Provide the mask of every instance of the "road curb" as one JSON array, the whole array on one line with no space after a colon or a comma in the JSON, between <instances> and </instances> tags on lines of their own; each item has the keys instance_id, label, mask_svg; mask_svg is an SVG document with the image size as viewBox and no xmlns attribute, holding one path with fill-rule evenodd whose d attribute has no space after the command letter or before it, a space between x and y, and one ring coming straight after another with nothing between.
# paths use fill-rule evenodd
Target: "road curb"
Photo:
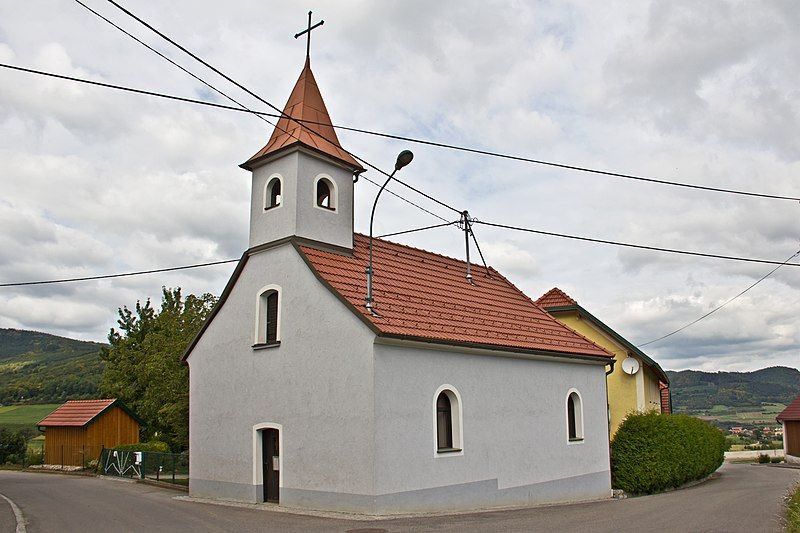
<instances>
[{"instance_id":1,"label":"road curb","mask_svg":"<svg viewBox=\"0 0 800 533\"><path fill-rule=\"evenodd\" d=\"M12 509L13 513L15 517L16 524L15 533L26 533L26 525L27 523L21 510L11 499L0 493L0 498L2 498L9 503Z\"/></svg>"}]
</instances>

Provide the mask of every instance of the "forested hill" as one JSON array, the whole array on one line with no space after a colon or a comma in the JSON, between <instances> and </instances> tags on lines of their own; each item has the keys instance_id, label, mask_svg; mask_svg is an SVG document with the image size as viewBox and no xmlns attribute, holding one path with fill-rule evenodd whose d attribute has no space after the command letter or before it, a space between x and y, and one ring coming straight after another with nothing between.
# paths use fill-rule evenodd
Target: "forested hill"
<instances>
[{"instance_id":1,"label":"forested hill","mask_svg":"<svg viewBox=\"0 0 800 533\"><path fill-rule=\"evenodd\" d=\"M757 406L764 402L788 404L800 393L800 369L779 366L766 368L751 372L719 372L713 373L689 370L677 372L667 370L675 411L697 411L710 410L716 405L723 405L731 407Z\"/></svg>"},{"instance_id":2,"label":"forested hill","mask_svg":"<svg viewBox=\"0 0 800 533\"><path fill-rule=\"evenodd\" d=\"M93 398L97 396L99 383L102 372L102 363L99 356L100 349L103 345L99 343L70 339L40 332L0 328L0 406L16 403L55 403L71 399Z\"/></svg>"}]
</instances>

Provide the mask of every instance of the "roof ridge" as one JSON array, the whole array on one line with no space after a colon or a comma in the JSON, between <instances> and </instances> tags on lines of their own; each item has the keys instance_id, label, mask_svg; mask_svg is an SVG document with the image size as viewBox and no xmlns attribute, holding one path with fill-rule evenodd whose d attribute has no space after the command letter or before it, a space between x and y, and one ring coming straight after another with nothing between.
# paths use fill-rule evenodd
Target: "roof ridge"
<instances>
[{"instance_id":1,"label":"roof ridge","mask_svg":"<svg viewBox=\"0 0 800 533\"><path fill-rule=\"evenodd\" d=\"M465 266L466 268L467 261L459 259L447 255L400 243L383 238L373 237L373 241L382 244L386 244L420 252L443 259L448 261L452 261ZM486 271L497 271L487 264L488 269L482 266L484 265L477 264L470 261L470 265ZM369 239L369 236L354 231L354 236L360 236L367 240Z\"/></svg>"},{"instance_id":2,"label":"roof ridge","mask_svg":"<svg viewBox=\"0 0 800 533\"><path fill-rule=\"evenodd\" d=\"M558 298L560 297L566 300L571 305L579 305L577 301L560 288L556 286L546 292L535 301L538 303L543 302L549 298L554 297Z\"/></svg>"}]
</instances>

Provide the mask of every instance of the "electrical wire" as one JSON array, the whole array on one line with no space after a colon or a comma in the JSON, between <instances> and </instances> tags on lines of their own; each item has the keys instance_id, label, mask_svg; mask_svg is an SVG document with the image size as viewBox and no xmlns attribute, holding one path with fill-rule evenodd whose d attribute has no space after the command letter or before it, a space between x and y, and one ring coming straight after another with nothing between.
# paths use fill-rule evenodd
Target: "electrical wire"
<instances>
[{"instance_id":1,"label":"electrical wire","mask_svg":"<svg viewBox=\"0 0 800 533\"><path fill-rule=\"evenodd\" d=\"M542 160L526 157L432 141L344 126L334 126L338 129L409 142L506 159L607 176L693 189L730 194L773 199L800 201L800 197L794 197L736 190L691 184L653 178L637 175L601 170L575 165ZM79 0L74 0L80 5L149 49L213 90L246 109L246 107L175 62L128 32ZM195 59L247 92L265 103L283 115L282 111L263 100L214 68L113 0L107 0L113 5ZM320 124L322 123L298 119L293 119L302 126L306 123Z\"/></svg>"},{"instance_id":2,"label":"electrical wire","mask_svg":"<svg viewBox=\"0 0 800 533\"><path fill-rule=\"evenodd\" d=\"M336 129L408 142L453 150L504 159L541 165L594 174L684 188L737 195L779 200L800 201L800 197L761 193L699 185L665 180L637 175L608 171L570 164L541 160L523 156L485 150L421 139L339 125L333 125ZM298 119L302 122L316 124L316 122Z\"/></svg>"},{"instance_id":3,"label":"electrical wire","mask_svg":"<svg viewBox=\"0 0 800 533\"><path fill-rule=\"evenodd\" d=\"M546 231L509 225L476 220L475 223L487 226L530 233L567 239L638 249L693 256L753 263L800 267L800 263L793 263L762 259L723 255L659 247L614 241Z\"/></svg>"},{"instance_id":4,"label":"electrical wire","mask_svg":"<svg viewBox=\"0 0 800 533\"><path fill-rule=\"evenodd\" d=\"M423 227L390 233L377 236L375 238L383 238L413 233L443 227L450 226L458 223L458 221L451 222L446 222L441 224L431 225Z\"/></svg>"},{"instance_id":5,"label":"electrical wire","mask_svg":"<svg viewBox=\"0 0 800 533\"><path fill-rule=\"evenodd\" d=\"M73 282L96 280L126 277L191 269L219 265L238 262L238 258L218 261L188 265L141 271L83 277L69 278L22 282L8 283L0 283L0 288L51 284Z\"/></svg>"},{"instance_id":6,"label":"electrical wire","mask_svg":"<svg viewBox=\"0 0 800 533\"><path fill-rule=\"evenodd\" d=\"M677 182L671 182L657 179L611 172L556 163L542 162L518 156L493 152L385 133L334 124L335 129L359 133L455 150L520 161L545 164L558 167L668 185L724 193L770 199L800 201L800 197L786 196L709 187ZM8 64L0 63L0 67L37 75L49 77L111 89L221 109L247 113L260 117L282 118L280 114L253 110L244 106L238 107L162 93L47 72ZM164 58L225 97L238 104L236 100L206 82L169 58ZM388 189L389 193L442 220L447 220L438 216ZM295 118L294 121L305 124L321 125L321 122ZM370 183L378 187L381 185L363 176ZM265 120L269 124L275 127L274 123ZM163 57L159 51L153 51Z\"/></svg>"},{"instance_id":7,"label":"electrical wire","mask_svg":"<svg viewBox=\"0 0 800 533\"><path fill-rule=\"evenodd\" d=\"M224 109L246 112L250 114L272 126L277 128L277 125L266 119L265 116L269 116L275 118L280 118L282 115L256 112L215 86L205 80L132 34L106 17L90 7L80 0L73 0L78 4L119 31L123 33L163 59L201 83L213 91L239 106L238 108L230 106L223 106ZM442 220L446 219L388 189L386 189L390 194L423 211L433 216ZM371 179L364 177L366 181L377 187L381 186ZM193 103L207 104L209 103L197 100L192 100ZM171 96L163 94L157 96L173 98ZM281 128L285 133L289 133ZM122 88L118 86L114 88Z\"/></svg>"},{"instance_id":8,"label":"electrical wire","mask_svg":"<svg viewBox=\"0 0 800 533\"><path fill-rule=\"evenodd\" d=\"M148 29L215 73L280 114L282 118L295 122L302 127L309 129L296 119L252 91L195 54L153 26L124 7L114 0L106 1ZM461 211L401 180L395 177L395 181L429 200L455 212L460 213ZM388 177L390 174L360 157L342 148L343 151L365 165ZM315 134L328 142L338 146L339 145L316 131L310 130ZM290 135L292 134L280 128L281 130Z\"/></svg>"},{"instance_id":9,"label":"electrical wire","mask_svg":"<svg viewBox=\"0 0 800 533\"><path fill-rule=\"evenodd\" d=\"M800 254L800 249L792 255L765 275L730 299L693 321L667 334L636 346L640 348L649 345L667 338L680 332L708 317L740 297L765 280L783 266L788 264L794 258Z\"/></svg>"}]
</instances>

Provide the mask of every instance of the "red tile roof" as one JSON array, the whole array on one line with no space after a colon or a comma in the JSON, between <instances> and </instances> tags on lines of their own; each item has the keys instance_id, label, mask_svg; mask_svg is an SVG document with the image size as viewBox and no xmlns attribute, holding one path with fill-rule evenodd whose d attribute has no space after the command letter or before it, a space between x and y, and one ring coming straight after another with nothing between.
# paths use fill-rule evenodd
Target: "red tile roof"
<instances>
[{"instance_id":1,"label":"red tile roof","mask_svg":"<svg viewBox=\"0 0 800 533\"><path fill-rule=\"evenodd\" d=\"M556 286L536 300L536 303L545 309L553 307L561 307L577 305L576 301Z\"/></svg>"},{"instance_id":2,"label":"red tile roof","mask_svg":"<svg viewBox=\"0 0 800 533\"><path fill-rule=\"evenodd\" d=\"M38 423L38 426L84 426L101 413L117 401L116 399L104 399L100 400L74 400L68 401L62 405Z\"/></svg>"},{"instance_id":3,"label":"red tile roof","mask_svg":"<svg viewBox=\"0 0 800 533\"><path fill-rule=\"evenodd\" d=\"M307 59L300 76L284 108L283 113L295 119L308 122L297 122L286 117L280 118L267 144L247 161L240 166L251 171L256 161L276 152L294 145L304 145L344 163L355 170L362 169L361 165L348 153L342 148L310 67L310 61Z\"/></svg>"},{"instance_id":4,"label":"red tile roof","mask_svg":"<svg viewBox=\"0 0 800 533\"><path fill-rule=\"evenodd\" d=\"M375 308L380 317L373 317L364 306L366 284L365 271L368 255L368 237L355 233L353 256L303 245L299 247L314 271L379 333L384 335L459 344L471 344L510 349L555 352L566 354L609 358L613 355L554 319L499 273L490 267L488 273L483 267L473 266L474 286L465 280L466 262L383 240L374 239L374 277L373 284Z\"/></svg>"},{"instance_id":5,"label":"red tile roof","mask_svg":"<svg viewBox=\"0 0 800 533\"><path fill-rule=\"evenodd\" d=\"M785 408L776 418L777 421L800 421L800 394L794 401Z\"/></svg>"}]
</instances>

